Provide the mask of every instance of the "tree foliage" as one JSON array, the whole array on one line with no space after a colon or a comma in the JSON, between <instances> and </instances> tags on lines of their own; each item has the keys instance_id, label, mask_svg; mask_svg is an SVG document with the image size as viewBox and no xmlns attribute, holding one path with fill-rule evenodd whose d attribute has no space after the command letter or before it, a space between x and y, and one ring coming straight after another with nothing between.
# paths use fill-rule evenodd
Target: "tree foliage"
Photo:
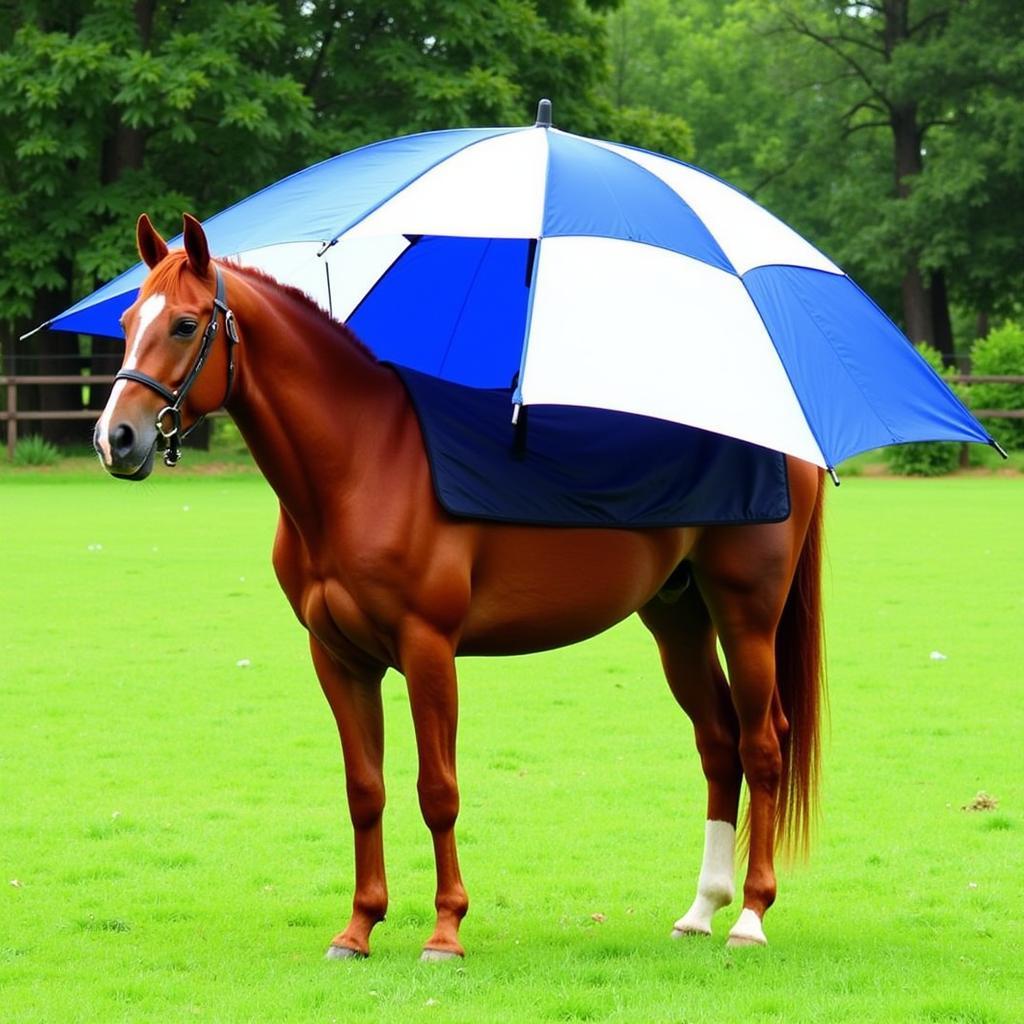
<instances>
[{"instance_id":1,"label":"tree foliage","mask_svg":"<svg viewBox=\"0 0 1024 1024\"><path fill-rule=\"evenodd\" d=\"M1015 0L884 0L842 3L824 0L627 0L612 18L613 94L618 102L642 102L685 115L693 130L697 162L743 187L815 241L863 283L914 336L950 349L948 300L998 318L1012 312L1024 281L1019 239L1024 228L1024 204L1021 200L1024 124L1024 7Z\"/></svg>"},{"instance_id":2,"label":"tree foliage","mask_svg":"<svg viewBox=\"0 0 1024 1024\"><path fill-rule=\"evenodd\" d=\"M972 353L973 372L978 375L991 375L1024 377L1024 327L1016 323L1007 323L977 343ZM1011 409L1024 410L1024 384L998 383L973 384L971 391L971 404L977 409ZM984 422L991 434L1006 449L1024 450L1024 419L988 418Z\"/></svg>"},{"instance_id":3,"label":"tree foliage","mask_svg":"<svg viewBox=\"0 0 1024 1024\"><path fill-rule=\"evenodd\" d=\"M0 58L0 125L8 146L1 156L0 241L8 257L0 267L0 318L32 318L40 291L58 292L59 301L123 270L132 255L131 224L143 208L169 221L186 209L206 210L264 182L281 166L280 155L311 134L311 104L295 81L273 65L273 56L283 39L283 25L276 8L265 3L206 0L201 4L159 4L154 0L96 0L90 3L28 6Z\"/></svg>"},{"instance_id":4,"label":"tree foliage","mask_svg":"<svg viewBox=\"0 0 1024 1024\"><path fill-rule=\"evenodd\" d=\"M70 0L61 4L30 0L0 12L0 129L7 144L0 153L0 245L8 257L0 266L0 321L7 336L46 320L133 261L133 222L143 209L171 232L185 209L203 217L316 160L382 137L445 127L530 122L540 96L554 99L556 123L575 131L606 134L635 144L668 148L685 155L690 140L683 120L663 113L613 106L600 91L606 71L606 0L405 0L401 3L304 0ZM42 354L32 369L64 373L74 370L78 339L42 335L17 350ZM80 396L73 388L46 392L57 406L71 407ZM110 347L97 339L94 355Z\"/></svg>"},{"instance_id":5,"label":"tree foliage","mask_svg":"<svg viewBox=\"0 0 1024 1024\"><path fill-rule=\"evenodd\" d=\"M531 122L540 96L553 99L556 126L654 149L694 161L743 188L806 235L851 273L915 336L949 349L950 302L961 324L1006 318L1019 304L1024 275L1020 239L1024 234L1024 5L1015 0L554 0L133 0L23 0L0 9L0 248L0 341L46 319L133 261L132 222L145 209L169 232L185 209L204 217L301 166L378 138L451 126ZM43 337L17 350L77 355L78 340Z\"/></svg>"},{"instance_id":6,"label":"tree foliage","mask_svg":"<svg viewBox=\"0 0 1024 1024\"><path fill-rule=\"evenodd\" d=\"M81 293L123 269L132 256L132 223L143 208L171 228L184 208L204 216L312 161L380 138L443 127L528 122L541 95L554 97L557 122L574 131L609 133L633 143L687 148L687 128L679 118L634 108L618 111L600 93L606 69L606 28L600 0L497 0L493 3L406 0L402 3L343 3L338 0L191 0L80 0L61 5L27 3L0 25L0 125L8 145L0 158L0 241L9 257L0 271L0 320L32 317L40 290Z\"/></svg>"}]
</instances>

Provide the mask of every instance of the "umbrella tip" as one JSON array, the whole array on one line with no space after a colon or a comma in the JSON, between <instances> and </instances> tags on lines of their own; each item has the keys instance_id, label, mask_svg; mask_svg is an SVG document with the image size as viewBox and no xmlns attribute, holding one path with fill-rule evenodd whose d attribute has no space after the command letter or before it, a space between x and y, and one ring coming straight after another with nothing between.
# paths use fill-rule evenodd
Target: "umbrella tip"
<instances>
[{"instance_id":1,"label":"umbrella tip","mask_svg":"<svg viewBox=\"0 0 1024 1024\"><path fill-rule=\"evenodd\" d=\"M550 100L546 98L542 98L538 104L535 127L551 127L552 123L552 105Z\"/></svg>"},{"instance_id":2,"label":"umbrella tip","mask_svg":"<svg viewBox=\"0 0 1024 1024\"><path fill-rule=\"evenodd\" d=\"M48 320L19 337L18 341L24 341L39 332L47 328L52 324L53 320Z\"/></svg>"}]
</instances>

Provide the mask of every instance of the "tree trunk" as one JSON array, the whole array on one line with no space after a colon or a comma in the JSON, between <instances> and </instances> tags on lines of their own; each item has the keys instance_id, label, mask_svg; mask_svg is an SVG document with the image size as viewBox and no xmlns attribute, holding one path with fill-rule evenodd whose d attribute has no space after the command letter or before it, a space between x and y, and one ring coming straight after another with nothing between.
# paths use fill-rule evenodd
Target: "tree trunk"
<instances>
[{"instance_id":1,"label":"tree trunk","mask_svg":"<svg viewBox=\"0 0 1024 1024\"><path fill-rule=\"evenodd\" d=\"M921 152L921 132L918 125L916 103L909 102L891 108L891 125L893 134L895 185L897 196L905 200L910 194L913 184L913 178L921 172L923 166ZM911 342L935 344L935 331L932 298L919 264L919 253L913 248L904 253L904 273L901 283L905 330Z\"/></svg>"},{"instance_id":2,"label":"tree trunk","mask_svg":"<svg viewBox=\"0 0 1024 1024\"><path fill-rule=\"evenodd\" d=\"M943 356L946 365L955 367L955 347L946 286L945 273L942 269L931 273L930 287L931 309L934 338L934 345Z\"/></svg>"},{"instance_id":3,"label":"tree trunk","mask_svg":"<svg viewBox=\"0 0 1024 1024\"><path fill-rule=\"evenodd\" d=\"M901 282L905 333L913 344L924 342L933 345L934 333L930 292L925 286L922 275L915 261L905 271Z\"/></svg>"}]
</instances>

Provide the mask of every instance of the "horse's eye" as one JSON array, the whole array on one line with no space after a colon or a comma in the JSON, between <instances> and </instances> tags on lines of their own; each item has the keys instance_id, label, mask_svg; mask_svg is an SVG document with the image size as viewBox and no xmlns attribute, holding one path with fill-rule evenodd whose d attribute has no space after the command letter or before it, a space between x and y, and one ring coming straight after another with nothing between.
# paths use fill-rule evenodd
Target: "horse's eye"
<instances>
[{"instance_id":1,"label":"horse's eye","mask_svg":"<svg viewBox=\"0 0 1024 1024\"><path fill-rule=\"evenodd\" d=\"M197 320L189 319L182 319L176 323L172 332L175 337L184 338L190 338L195 332L198 326Z\"/></svg>"}]
</instances>

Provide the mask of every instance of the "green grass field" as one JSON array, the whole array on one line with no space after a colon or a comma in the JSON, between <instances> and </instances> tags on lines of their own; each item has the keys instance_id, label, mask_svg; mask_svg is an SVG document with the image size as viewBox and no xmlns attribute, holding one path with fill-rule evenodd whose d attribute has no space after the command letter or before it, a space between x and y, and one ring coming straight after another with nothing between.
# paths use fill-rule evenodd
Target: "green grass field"
<instances>
[{"instance_id":1,"label":"green grass field","mask_svg":"<svg viewBox=\"0 0 1024 1024\"><path fill-rule=\"evenodd\" d=\"M348 916L352 858L336 732L309 665L305 642L273 580L269 562L276 503L259 477L158 474L142 486L111 482L97 467L86 474L4 473L0 486L0 1022L361 1021L919 1022L981 1024L1024 1021L1024 478L850 479L829 494L827 595L832 729L826 748L823 826L809 864L780 869L780 899L766 921L770 948L728 951L723 944L735 910L718 915L714 939L671 942L667 933L691 899L702 844L704 789L688 723L669 698L648 636L634 619L586 645L529 659L462 662L460 849L472 906L461 933L470 955L459 964L422 964L416 959L432 921L433 863L416 802L413 743L403 681L387 678L389 804L385 823L392 905L368 962L326 962L323 949ZM999 798L995 811L962 811L980 789Z\"/></svg>"}]
</instances>

